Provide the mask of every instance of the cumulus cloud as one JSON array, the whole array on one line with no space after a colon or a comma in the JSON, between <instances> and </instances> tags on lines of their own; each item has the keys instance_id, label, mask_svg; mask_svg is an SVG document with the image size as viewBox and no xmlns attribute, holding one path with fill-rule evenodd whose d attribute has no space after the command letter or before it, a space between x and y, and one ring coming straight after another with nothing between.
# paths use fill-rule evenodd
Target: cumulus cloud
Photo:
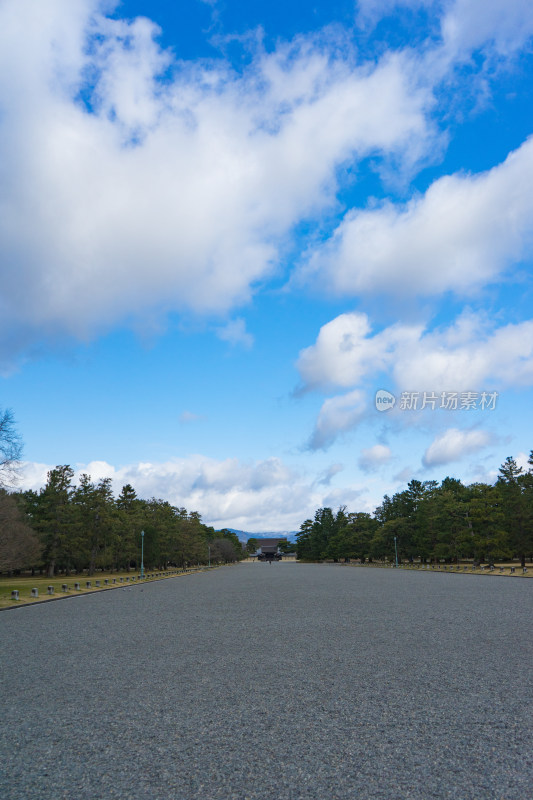
<instances>
[{"instance_id":1,"label":"cumulus cloud","mask_svg":"<svg viewBox=\"0 0 533 800\"><path fill-rule=\"evenodd\" d=\"M480 48L493 49L499 56L510 56L523 47L533 34L533 8L529 0L455 0L447 5L447 10L441 22L441 34L445 48L455 57L467 54Z\"/></svg>"},{"instance_id":2,"label":"cumulus cloud","mask_svg":"<svg viewBox=\"0 0 533 800\"><path fill-rule=\"evenodd\" d=\"M364 417L367 411L367 405L364 394L358 389L343 395L327 399L323 404L320 411L308 446L311 450L326 449L337 439L339 435L353 429Z\"/></svg>"},{"instance_id":3,"label":"cumulus cloud","mask_svg":"<svg viewBox=\"0 0 533 800\"><path fill-rule=\"evenodd\" d=\"M183 62L157 44L158 28L149 19L122 20L106 16L118 3L88 0L36 0L4 0L0 7L0 147L7 155L0 173L0 264L6 276L0 297L0 361L64 335L86 339L117 323L161 319L170 311L223 314L248 300L256 287L273 273L296 225L334 209L338 168L372 156L414 166L434 151L435 131L430 120L435 79L422 73L419 57L407 48L361 65L347 46L320 34L298 37L266 54L258 44L248 67L238 74L223 60ZM418 285L421 292L468 291L498 276L511 261L521 258L531 232L531 143L527 143L501 166L482 176L451 176L435 183L426 194L398 210L388 204L373 210L348 212L332 239L310 258L311 267L327 275L339 292L361 292ZM522 46L532 31L531 6L526 0L457 2L445 4L441 36L451 54L491 41L501 54ZM384 14L395 4L385 0L373 6ZM411 7L426 6L425 0L411 1Z\"/></svg>"},{"instance_id":4,"label":"cumulus cloud","mask_svg":"<svg viewBox=\"0 0 533 800\"><path fill-rule=\"evenodd\" d=\"M315 344L301 352L297 365L304 388L359 387L379 373L387 373L398 389L405 391L472 391L533 384L533 320L498 327L484 316L467 310L447 327L426 330L422 325L395 324L373 335L367 315L357 312L341 315L322 327Z\"/></svg>"},{"instance_id":5,"label":"cumulus cloud","mask_svg":"<svg viewBox=\"0 0 533 800\"><path fill-rule=\"evenodd\" d=\"M444 393L456 393L458 409L469 398L475 402L475 407L490 410L497 406L499 395L506 388L533 385L533 320L498 327L483 315L466 310L449 326L427 331L422 325L396 324L373 334L367 315L357 312L341 315L322 327L315 343L301 352L297 365L302 381L299 392L314 390L352 389L346 393L330 397L323 402L309 443L310 449L324 449L330 446L339 435L354 429L366 419L370 410L365 391L379 374L381 382L388 381L387 389L407 393L418 393L417 407L422 408L424 392L431 401L425 404L428 409L439 408ZM399 402L390 413L398 413Z\"/></svg>"},{"instance_id":6,"label":"cumulus cloud","mask_svg":"<svg viewBox=\"0 0 533 800\"><path fill-rule=\"evenodd\" d=\"M521 387L533 384L533 320L496 327L480 315L465 313L446 329L423 334L410 353L407 348L400 348L399 357L392 368L396 384L404 389L447 391L462 391L490 389L500 390L510 387Z\"/></svg>"},{"instance_id":7,"label":"cumulus cloud","mask_svg":"<svg viewBox=\"0 0 533 800\"><path fill-rule=\"evenodd\" d=\"M392 454L389 447L381 444L376 444L370 448L362 450L358 463L361 469L366 472L371 472L376 470L383 465L388 463L390 461Z\"/></svg>"},{"instance_id":8,"label":"cumulus cloud","mask_svg":"<svg viewBox=\"0 0 533 800\"><path fill-rule=\"evenodd\" d=\"M426 467L441 465L460 460L465 456L478 451L491 443L491 437L488 432L481 430L460 430L452 427L436 437L424 454L423 462Z\"/></svg>"},{"instance_id":9,"label":"cumulus cloud","mask_svg":"<svg viewBox=\"0 0 533 800\"><path fill-rule=\"evenodd\" d=\"M389 367L390 360L386 356L383 338L373 334L368 316L360 311L340 315L321 327L315 343L301 351L296 365L302 381L303 389L313 389L321 387L336 386L346 387L360 384L366 376L373 373L375 365L380 365L381 369ZM415 333L415 339L420 335L418 329Z\"/></svg>"},{"instance_id":10,"label":"cumulus cloud","mask_svg":"<svg viewBox=\"0 0 533 800\"><path fill-rule=\"evenodd\" d=\"M416 86L406 56L387 54L376 63L356 67L354 58L317 36L301 37L266 54L258 48L250 66L238 75L223 61L182 63L156 43L157 27L144 17L131 21L107 18L98 0L52 0L44 6L37 0L5 0L0 7L0 147L5 154L0 181L0 254L3 271L9 273L0 297L0 339L4 357L43 339L66 335L85 338L117 322L184 309L199 313L223 313L249 298L256 283L269 276L294 225L333 206L338 166L374 154L416 159L428 151L432 136L426 113L432 102L430 91Z\"/></svg>"},{"instance_id":11,"label":"cumulus cloud","mask_svg":"<svg viewBox=\"0 0 533 800\"><path fill-rule=\"evenodd\" d=\"M200 512L204 522L217 528L228 527L252 531L279 530L284 531L298 529L306 516L313 516L315 510L323 504L323 495L298 472L276 458L247 462L232 458L219 461L202 455L191 456L162 463L141 462L118 467L103 461L75 465L75 481L83 473L89 474L95 482L109 476L116 494L127 483L132 485L140 497L148 499L154 497L167 500L176 506ZM53 466L28 462L23 465L21 488L38 491L46 482L48 470Z\"/></svg>"},{"instance_id":12,"label":"cumulus cloud","mask_svg":"<svg viewBox=\"0 0 533 800\"><path fill-rule=\"evenodd\" d=\"M533 34L533 10L529 0L357 0L358 22L364 27L374 26L380 19L395 14L400 10L438 12L441 18L432 16L433 29L428 31L435 38L439 35L437 47L445 53L448 59L458 60L467 58L476 50L493 50L500 56L511 56L524 45Z\"/></svg>"},{"instance_id":13,"label":"cumulus cloud","mask_svg":"<svg viewBox=\"0 0 533 800\"><path fill-rule=\"evenodd\" d=\"M401 208L387 201L377 208L349 211L330 239L311 253L306 270L317 274L338 292L344 294L374 293L438 295L450 290L464 296L498 279L507 268L528 256L533 240L533 198L530 188L533 178L533 138L530 138L501 164L486 172L474 175L458 174L442 177L435 181L423 195L415 197Z\"/></svg>"}]
</instances>

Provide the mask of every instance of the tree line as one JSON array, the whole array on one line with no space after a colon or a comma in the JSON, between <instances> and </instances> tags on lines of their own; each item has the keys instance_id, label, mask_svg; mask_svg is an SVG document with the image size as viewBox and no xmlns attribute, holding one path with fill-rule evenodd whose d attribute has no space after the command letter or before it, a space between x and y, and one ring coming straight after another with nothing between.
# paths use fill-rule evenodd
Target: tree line
<instances>
[{"instance_id":1,"label":"tree line","mask_svg":"<svg viewBox=\"0 0 533 800\"><path fill-rule=\"evenodd\" d=\"M39 491L12 491L23 444L15 429L12 411L0 411L0 573L27 569L43 571L51 578L57 571L94 573L98 569L114 571L140 568L142 530L143 536L143 560L147 569L233 561L243 557L243 548L236 534L226 529L219 531L202 523L200 513L173 506L163 499L142 500L128 483L115 499L109 477L95 483L87 473L81 476L77 486L73 484L74 472L68 464L49 470L46 485ZM500 468L496 484L476 483L466 486L459 480L447 476L442 482L411 480L404 491L385 497L374 513L348 511L344 505L335 512L329 507L317 509L313 520L304 521L297 536L297 557L302 560L345 559L391 560L397 556L402 560L444 561L449 562L470 559L480 563L513 558L533 560L533 449L525 471L509 456ZM250 539L246 550L252 553L258 540Z\"/></svg>"},{"instance_id":2,"label":"tree line","mask_svg":"<svg viewBox=\"0 0 533 800\"><path fill-rule=\"evenodd\" d=\"M200 513L176 507L161 499L142 500L130 484L124 485L117 498L113 496L111 479L105 477L95 483L88 474L82 474L77 485L73 485L74 471L68 464L49 470L46 485L39 491L9 492L0 488L0 572L11 572L26 569L43 572L50 578L59 572L93 574L97 571L139 570L142 554L144 566L148 569L234 561L242 557L242 546L236 534L226 529L219 531L202 523ZM141 554L141 531L144 531L143 546Z\"/></svg>"},{"instance_id":3,"label":"tree line","mask_svg":"<svg viewBox=\"0 0 533 800\"><path fill-rule=\"evenodd\" d=\"M418 558L425 562L456 562L466 559L481 563L514 558L518 558L524 567L527 558L533 561L533 451L531 451L526 472L509 456L501 467L495 484L476 483L466 486L459 480L447 476L442 482L411 480L405 490L384 498L374 513L348 512L344 505L335 513L329 507L317 509L313 520L306 519L297 535L297 557L303 560L343 559L394 560L397 552L398 559L412 561Z\"/></svg>"}]
</instances>

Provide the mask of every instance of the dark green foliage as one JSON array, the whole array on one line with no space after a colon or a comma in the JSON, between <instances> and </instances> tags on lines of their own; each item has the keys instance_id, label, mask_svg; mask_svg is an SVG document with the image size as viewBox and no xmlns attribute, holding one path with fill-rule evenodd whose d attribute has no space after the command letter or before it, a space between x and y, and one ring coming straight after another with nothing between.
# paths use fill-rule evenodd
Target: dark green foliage
<instances>
[{"instance_id":1,"label":"dark green foliage","mask_svg":"<svg viewBox=\"0 0 533 800\"><path fill-rule=\"evenodd\" d=\"M522 565L525 565L526 555L533 552L533 451L531 451L528 462L529 468L525 474L512 458L508 457L500 469L497 485L501 499L501 508L505 529L509 537L509 543L512 550L521 560Z\"/></svg>"},{"instance_id":2,"label":"dark green foliage","mask_svg":"<svg viewBox=\"0 0 533 800\"><path fill-rule=\"evenodd\" d=\"M281 539L278 544L278 549L282 554L293 553L295 549L294 545L286 539Z\"/></svg>"},{"instance_id":3,"label":"dark green foliage","mask_svg":"<svg viewBox=\"0 0 533 800\"><path fill-rule=\"evenodd\" d=\"M314 519L303 522L297 537L297 551L299 559L308 560L373 559L394 561L397 547L399 561L411 560L456 562L463 558L489 562L518 557L524 565L527 556L533 558L533 450L529 459L529 469L525 474L511 457L501 466L498 480L494 486L480 483L465 487L458 479L447 477L441 482L412 480L404 491L385 497L373 516L367 513L347 513L344 506L335 515L331 508L318 509Z\"/></svg>"},{"instance_id":4,"label":"dark green foliage","mask_svg":"<svg viewBox=\"0 0 533 800\"><path fill-rule=\"evenodd\" d=\"M32 569L44 569L50 578L58 571L139 569L141 561L141 531L144 530L144 567L150 569L213 562L231 562L256 549L258 541L251 538L244 549L236 534L227 529L217 531L203 524L199 513L176 507L161 499L141 500L128 483L114 499L109 478L93 483L89 475L81 475L78 486L73 485L74 470L65 464L49 471L46 485L38 493L31 491L11 494L4 504L3 536L7 537L2 570L12 569L16 563ZM327 559L394 560L396 544L399 559L454 562L464 558L487 562L518 557L523 563L533 556L533 450L526 473L511 457L505 460L495 485L478 483L467 486L449 476L441 482L412 480L404 491L385 497L373 515L366 512L349 512L342 506L336 513L329 507L317 509L313 520L305 520L297 536L296 551L300 559L313 561ZM284 550L294 547L287 542Z\"/></svg>"},{"instance_id":5,"label":"dark green foliage","mask_svg":"<svg viewBox=\"0 0 533 800\"><path fill-rule=\"evenodd\" d=\"M175 507L166 501L154 498L148 501L139 499L131 485L124 486L116 500L113 496L110 479L106 478L94 483L88 475L81 476L78 486L72 484L74 473L70 466L59 466L49 472L46 486L38 493L28 491L15 496L24 519L37 536L39 546L33 549L33 556L25 566L37 569L44 568L50 578L59 570L67 572L86 570L91 574L98 569L117 571L125 569L141 569L141 531L144 531L144 565L146 569L163 568L168 565L181 566L208 562L208 542L215 539L215 531L202 523L200 514ZM219 559L231 561L242 557L242 548L236 535L228 531L216 534L227 546Z\"/></svg>"},{"instance_id":6,"label":"dark green foliage","mask_svg":"<svg viewBox=\"0 0 533 800\"><path fill-rule=\"evenodd\" d=\"M43 549L43 557L47 576L52 578L59 563L65 569L71 569L83 546L84 542L78 539L79 529L76 517L76 510L72 502L74 491L72 480L74 473L70 466L64 465L49 471L47 483L37 497L31 492L29 513L32 519L32 525L39 536Z\"/></svg>"},{"instance_id":7,"label":"dark green foliage","mask_svg":"<svg viewBox=\"0 0 533 800\"><path fill-rule=\"evenodd\" d=\"M331 508L327 507L317 510L314 521L307 520L301 527L297 537L297 544L296 549L298 558L304 560L320 560L326 558L333 558L337 560L340 556L336 554L340 551L339 538L341 530L346 526L348 521L345 512L345 507L341 507L335 516Z\"/></svg>"}]
</instances>

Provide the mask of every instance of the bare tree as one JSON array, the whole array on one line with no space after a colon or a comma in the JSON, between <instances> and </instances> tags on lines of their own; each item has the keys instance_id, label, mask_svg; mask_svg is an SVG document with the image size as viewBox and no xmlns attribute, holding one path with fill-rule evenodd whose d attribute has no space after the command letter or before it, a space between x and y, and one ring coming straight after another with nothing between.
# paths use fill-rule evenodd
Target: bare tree
<instances>
[{"instance_id":1,"label":"bare tree","mask_svg":"<svg viewBox=\"0 0 533 800\"><path fill-rule=\"evenodd\" d=\"M40 560L41 548L38 539L33 530L26 524L14 498L0 488L0 571L11 571L35 565Z\"/></svg>"},{"instance_id":2,"label":"bare tree","mask_svg":"<svg viewBox=\"0 0 533 800\"><path fill-rule=\"evenodd\" d=\"M5 409L3 412L0 408L0 488L14 487L18 477L18 469L22 452L22 440L15 427L15 422L13 414L10 409Z\"/></svg>"},{"instance_id":3,"label":"bare tree","mask_svg":"<svg viewBox=\"0 0 533 800\"><path fill-rule=\"evenodd\" d=\"M217 561L224 561L225 563L237 561L237 554L233 543L223 538L217 538L211 544L211 559Z\"/></svg>"}]
</instances>

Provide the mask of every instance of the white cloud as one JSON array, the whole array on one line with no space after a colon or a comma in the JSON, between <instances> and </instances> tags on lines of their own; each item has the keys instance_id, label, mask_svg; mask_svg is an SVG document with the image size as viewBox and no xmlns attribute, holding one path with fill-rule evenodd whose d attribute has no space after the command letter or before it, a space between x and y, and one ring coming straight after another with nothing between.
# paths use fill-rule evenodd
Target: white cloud
<instances>
[{"instance_id":1,"label":"white cloud","mask_svg":"<svg viewBox=\"0 0 533 800\"><path fill-rule=\"evenodd\" d=\"M345 387L359 385L367 375L389 369L399 347L402 343L408 346L417 342L423 330L420 326L395 325L371 337L371 326L367 315L359 312L341 314L321 328L315 344L301 351L297 363L297 367L303 382L304 389L330 385Z\"/></svg>"},{"instance_id":2,"label":"white cloud","mask_svg":"<svg viewBox=\"0 0 533 800\"><path fill-rule=\"evenodd\" d=\"M493 48L499 56L509 56L524 46L533 34L533 8L530 0L456 0L448 4L447 11L442 20L442 36L445 49L454 57L464 56L480 48Z\"/></svg>"},{"instance_id":3,"label":"white cloud","mask_svg":"<svg viewBox=\"0 0 533 800\"><path fill-rule=\"evenodd\" d=\"M75 465L75 483L83 472L89 474L95 482L105 477L111 478L115 494L127 483L133 486L138 496L147 499L154 497L167 500L176 506L198 511L204 522L217 528L228 527L253 531L277 530L284 531L297 529L307 516L313 516L316 509L323 505L323 496L314 483L276 458L247 462L233 458L220 461L200 455L192 455L186 458L176 459L163 463L141 462L118 467L103 461ZM20 488L38 491L46 482L48 470L54 468L49 465L26 462L23 466Z\"/></svg>"},{"instance_id":4,"label":"white cloud","mask_svg":"<svg viewBox=\"0 0 533 800\"><path fill-rule=\"evenodd\" d=\"M327 449L341 434L351 430L363 419L367 411L367 406L364 393L359 390L355 390L346 394L325 400L319 413L308 447L313 450L322 449Z\"/></svg>"},{"instance_id":5,"label":"white cloud","mask_svg":"<svg viewBox=\"0 0 533 800\"><path fill-rule=\"evenodd\" d=\"M338 387L352 391L325 399L321 408L309 443L310 449L324 449L330 446L339 435L354 429L367 417L370 409L366 391L379 374L383 389L387 381L387 390L398 392L419 393L418 409L422 406L424 391L435 398L434 403L426 403L426 409L440 408L441 393L457 393L457 408L461 408L468 392L478 408L488 415L498 406L500 394L507 388L533 385L533 320L497 327L483 315L466 311L447 327L428 331L421 326L393 325L373 335L367 315L357 312L341 315L322 327L315 344L303 350L297 363L302 381L301 392L312 389L329 391ZM387 417L402 414L397 401L395 408L387 413ZM472 414L471 410L460 413Z\"/></svg>"},{"instance_id":6,"label":"white cloud","mask_svg":"<svg viewBox=\"0 0 533 800\"><path fill-rule=\"evenodd\" d=\"M491 437L488 432L481 430L472 430L466 431L455 428L451 428L436 437L425 453L423 458L423 462L426 467L436 466L453 462L458 460L487 446L491 441Z\"/></svg>"},{"instance_id":7,"label":"white cloud","mask_svg":"<svg viewBox=\"0 0 533 800\"><path fill-rule=\"evenodd\" d=\"M518 466L521 467L524 473L529 472L532 466L528 463L529 455L523 452L519 452L515 457L515 460Z\"/></svg>"},{"instance_id":8,"label":"white cloud","mask_svg":"<svg viewBox=\"0 0 533 800\"><path fill-rule=\"evenodd\" d=\"M448 59L460 60L468 58L472 52L481 49L487 50L492 49L500 56L510 56L523 47L533 34L533 10L530 0L357 0L358 20L363 27L373 27L381 18L396 14L404 8L414 12L424 9L431 13L431 22L436 23L436 32L440 29L441 42L437 45L446 55Z\"/></svg>"},{"instance_id":9,"label":"white cloud","mask_svg":"<svg viewBox=\"0 0 533 800\"><path fill-rule=\"evenodd\" d=\"M419 90L403 55L386 55L378 62L355 68L353 58L317 37L301 37L267 54L258 49L249 67L239 76L223 62L178 63L153 40L158 29L148 20L111 20L100 14L98 0L51 0L44 8L39 0L5 0L0 6L0 148L10 156L3 161L0 195L0 266L8 273L0 303L0 338L4 357L56 336L88 337L118 322L185 309L200 313L224 312L249 298L255 284L275 270L279 251L294 225L331 207L335 197L337 168L343 163L373 155L393 155L413 162L430 148L431 130L425 115L432 101L429 89Z\"/></svg>"},{"instance_id":10,"label":"white cloud","mask_svg":"<svg viewBox=\"0 0 533 800\"><path fill-rule=\"evenodd\" d=\"M363 471L368 472L374 471L386 464L390 461L392 454L389 447L381 444L376 444L370 448L361 450L361 455L358 462L359 466Z\"/></svg>"},{"instance_id":11,"label":"white cloud","mask_svg":"<svg viewBox=\"0 0 533 800\"><path fill-rule=\"evenodd\" d=\"M322 475L317 481L317 484L320 485L329 486L333 478L340 472L344 470L344 465L339 463L335 463L330 466Z\"/></svg>"},{"instance_id":12,"label":"white cloud","mask_svg":"<svg viewBox=\"0 0 533 800\"><path fill-rule=\"evenodd\" d=\"M341 315L322 327L315 344L301 352L297 365L305 388L359 387L379 373L387 373L400 391L469 391L498 390L512 386L524 386L533 384L533 320L497 327L484 316L467 310L446 328L438 328L431 331L424 330L423 326L396 324L372 335L368 317L358 312Z\"/></svg>"},{"instance_id":13,"label":"white cloud","mask_svg":"<svg viewBox=\"0 0 533 800\"><path fill-rule=\"evenodd\" d=\"M430 8L435 5L437 0L357 0L357 20L363 28L374 27L379 20L396 12L401 8L407 8L411 10L417 10L421 8Z\"/></svg>"},{"instance_id":14,"label":"white cloud","mask_svg":"<svg viewBox=\"0 0 533 800\"><path fill-rule=\"evenodd\" d=\"M411 348L401 348L393 367L393 372L397 386L407 390L461 391L494 390L531 385L533 381L533 319L521 323L505 325L497 328L478 315L465 313L448 328L425 334Z\"/></svg>"},{"instance_id":15,"label":"white cloud","mask_svg":"<svg viewBox=\"0 0 533 800\"><path fill-rule=\"evenodd\" d=\"M493 485L496 481L498 477L498 470L486 468L488 467L483 464L476 464L471 467L471 476L468 483L483 483Z\"/></svg>"},{"instance_id":16,"label":"white cloud","mask_svg":"<svg viewBox=\"0 0 533 800\"><path fill-rule=\"evenodd\" d=\"M246 325L245 320L241 318L237 318L237 319L230 321L223 327L217 329L217 335L221 340L226 341L233 345L240 345L245 348L248 349L252 347L254 342L254 338L246 329Z\"/></svg>"},{"instance_id":17,"label":"white cloud","mask_svg":"<svg viewBox=\"0 0 533 800\"><path fill-rule=\"evenodd\" d=\"M318 248L310 255L306 271L316 274L341 294L386 293L397 295L439 295L449 290L461 295L471 293L497 279L510 267L528 256L533 240L533 196L530 190L533 179L533 137L500 164L487 172L475 175L457 174L440 178L431 185L424 195L414 198L402 208L387 202L374 209L349 211L328 242Z\"/></svg>"},{"instance_id":18,"label":"white cloud","mask_svg":"<svg viewBox=\"0 0 533 800\"><path fill-rule=\"evenodd\" d=\"M367 315L359 312L354 312L340 315L320 328L316 343L301 351L296 365L300 375L304 389L332 386L346 387L361 384L366 376L373 373L375 364L382 368L387 368L389 363L385 356L382 340L376 341L376 336L371 337L371 326Z\"/></svg>"},{"instance_id":19,"label":"white cloud","mask_svg":"<svg viewBox=\"0 0 533 800\"><path fill-rule=\"evenodd\" d=\"M359 510L367 512L374 510L375 506L369 503L368 499L363 498L366 489L354 489L341 488L333 490L323 498L322 507L330 507L335 512L338 508L348 506L349 510L355 507Z\"/></svg>"},{"instance_id":20,"label":"white cloud","mask_svg":"<svg viewBox=\"0 0 533 800\"><path fill-rule=\"evenodd\" d=\"M412 479L415 472L410 466L406 466L396 474L393 477L394 480L402 483L406 483Z\"/></svg>"}]
</instances>

